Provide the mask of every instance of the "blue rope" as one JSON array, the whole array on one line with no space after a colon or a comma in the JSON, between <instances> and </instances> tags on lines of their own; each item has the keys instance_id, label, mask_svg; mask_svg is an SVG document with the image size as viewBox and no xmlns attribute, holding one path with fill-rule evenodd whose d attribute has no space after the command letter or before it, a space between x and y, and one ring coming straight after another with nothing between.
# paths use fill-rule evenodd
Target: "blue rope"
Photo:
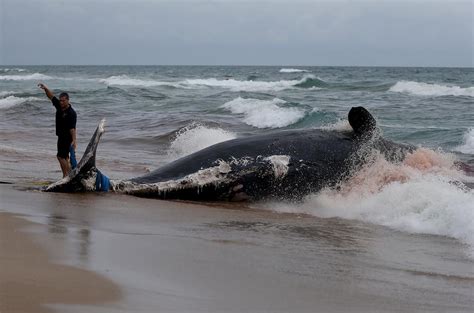
<instances>
[{"instance_id":1,"label":"blue rope","mask_svg":"<svg viewBox=\"0 0 474 313\"><path fill-rule=\"evenodd\" d=\"M75 154L75 151L72 145L71 145L69 150L70 154L70 160L71 168L74 169L77 167L77 162Z\"/></svg>"},{"instance_id":2,"label":"blue rope","mask_svg":"<svg viewBox=\"0 0 474 313\"><path fill-rule=\"evenodd\" d=\"M99 191L108 192L110 188L110 181L108 177L100 172L98 169L97 172L95 187L96 191Z\"/></svg>"}]
</instances>

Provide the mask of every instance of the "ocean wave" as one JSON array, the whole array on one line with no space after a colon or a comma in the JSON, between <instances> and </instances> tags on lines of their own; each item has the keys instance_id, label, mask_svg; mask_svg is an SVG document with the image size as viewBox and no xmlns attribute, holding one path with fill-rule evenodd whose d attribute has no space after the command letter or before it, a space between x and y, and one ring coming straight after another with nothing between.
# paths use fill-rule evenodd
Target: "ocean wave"
<instances>
[{"instance_id":1,"label":"ocean wave","mask_svg":"<svg viewBox=\"0 0 474 313\"><path fill-rule=\"evenodd\" d=\"M458 151L467 154L474 154L474 128L471 128L465 133L464 138L464 144L460 145L453 150Z\"/></svg>"},{"instance_id":2,"label":"ocean wave","mask_svg":"<svg viewBox=\"0 0 474 313\"><path fill-rule=\"evenodd\" d=\"M313 75L306 75L303 79L293 86L301 88L317 89L321 89L321 87L327 87L330 85L329 84L320 78Z\"/></svg>"},{"instance_id":3,"label":"ocean wave","mask_svg":"<svg viewBox=\"0 0 474 313\"><path fill-rule=\"evenodd\" d=\"M279 91L296 87L303 88L319 87L325 83L321 80L311 75L305 75L301 80L261 81L246 80L244 81L233 79L219 79L215 78L199 79L188 79L176 82L171 82L152 80L146 80L134 78L131 78L125 75L121 75L117 76L112 76L105 79L101 79L98 81L109 86L139 86L143 87L166 86L188 89L212 87L225 88L235 92L242 91L252 92L265 91Z\"/></svg>"},{"instance_id":4,"label":"ocean wave","mask_svg":"<svg viewBox=\"0 0 474 313\"><path fill-rule=\"evenodd\" d=\"M40 73L32 73L34 74L26 75L0 75L0 80L11 80L15 81L34 80L47 80L52 79L54 78Z\"/></svg>"},{"instance_id":5,"label":"ocean wave","mask_svg":"<svg viewBox=\"0 0 474 313\"><path fill-rule=\"evenodd\" d=\"M236 138L236 134L216 127L210 127L197 123L193 123L180 129L176 134L170 145L168 152L168 157L171 159L176 159L190 154L215 144Z\"/></svg>"},{"instance_id":6,"label":"ocean wave","mask_svg":"<svg viewBox=\"0 0 474 313\"><path fill-rule=\"evenodd\" d=\"M0 91L0 97L3 97L13 95L16 93L12 91Z\"/></svg>"},{"instance_id":7,"label":"ocean wave","mask_svg":"<svg viewBox=\"0 0 474 313\"><path fill-rule=\"evenodd\" d=\"M305 88L307 86L300 85L317 78L312 75L307 75L299 80L291 80L269 81L243 81L232 79L220 80L215 78L203 79L189 79L184 81L182 85L191 86L198 86L217 87L229 89L232 91L245 91L249 92L268 91L279 91L293 88L297 87L301 87Z\"/></svg>"},{"instance_id":8,"label":"ocean wave","mask_svg":"<svg viewBox=\"0 0 474 313\"><path fill-rule=\"evenodd\" d=\"M12 96L8 96L8 97L1 99L0 100L0 109L7 109L27 102L41 100L40 98L32 97L28 97L24 98Z\"/></svg>"},{"instance_id":9,"label":"ocean wave","mask_svg":"<svg viewBox=\"0 0 474 313\"><path fill-rule=\"evenodd\" d=\"M283 68L278 72L283 73L295 73L308 72L308 70L301 69L287 68Z\"/></svg>"},{"instance_id":10,"label":"ocean wave","mask_svg":"<svg viewBox=\"0 0 474 313\"><path fill-rule=\"evenodd\" d=\"M305 111L295 107L284 107L278 106L287 102L279 98L275 98L272 100L262 100L250 98L243 98L239 97L220 106L236 114L244 114L244 117L243 121L247 124L259 128L278 128L287 126L295 123L305 117L306 113Z\"/></svg>"},{"instance_id":11,"label":"ocean wave","mask_svg":"<svg viewBox=\"0 0 474 313\"><path fill-rule=\"evenodd\" d=\"M180 87L179 83L165 82L158 81L154 80L148 80L132 78L126 75L119 75L115 76L112 76L104 79L100 79L99 82L105 84L109 86L127 86L144 87L165 86L169 86L178 88Z\"/></svg>"},{"instance_id":12,"label":"ocean wave","mask_svg":"<svg viewBox=\"0 0 474 313\"><path fill-rule=\"evenodd\" d=\"M465 96L474 97L474 87L468 87L464 88L457 86L450 86L410 81L399 81L393 86L388 90L394 92L406 93L415 95L426 96Z\"/></svg>"},{"instance_id":13,"label":"ocean wave","mask_svg":"<svg viewBox=\"0 0 474 313\"><path fill-rule=\"evenodd\" d=\"M5 72L24 72L28 71L26 69L18 68L3 68L5 69L1 69L0 71Z\"/></svg>"},{"instance_id":14,"label":"ocean wave","mask_svg":"<svg viewBox=\"0 0 474 313\"><path fill-rule=\"evenodd\" d=\"M426 149L418 149L401 164L392 164L379 155L374 162L362 169L350 180L333 189L325 189L306 198L302 204L272 204L272 208L280 212L303 213L325 218L336 217L359 220L381 225L405 232L449 236L469 245L467 254L474 258L474 190L466 188L459 182L471 179L455 168L453 155L442 154Z\"/></svg>"}]
</instances>

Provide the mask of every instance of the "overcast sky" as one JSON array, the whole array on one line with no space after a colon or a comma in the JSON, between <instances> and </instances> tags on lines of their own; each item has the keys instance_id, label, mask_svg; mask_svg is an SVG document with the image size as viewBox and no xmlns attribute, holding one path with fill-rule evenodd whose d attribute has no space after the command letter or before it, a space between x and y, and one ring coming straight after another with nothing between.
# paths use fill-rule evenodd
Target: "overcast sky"
<instances>
[{"instance_id":1,"label":"overcast sky","mask_svg":"<svg viewBox=\"0 0 474 313\"><path fill-rule=\"evenodd\" d=\"M62 0L0 0L0 65L53 64L132 64L185 65L331 65L384 66L450 66L473 67L474 41L474 0L405 0L357 0L347 1L255 0L251 1L231 0Z\"/></svg>"}]
</instances>

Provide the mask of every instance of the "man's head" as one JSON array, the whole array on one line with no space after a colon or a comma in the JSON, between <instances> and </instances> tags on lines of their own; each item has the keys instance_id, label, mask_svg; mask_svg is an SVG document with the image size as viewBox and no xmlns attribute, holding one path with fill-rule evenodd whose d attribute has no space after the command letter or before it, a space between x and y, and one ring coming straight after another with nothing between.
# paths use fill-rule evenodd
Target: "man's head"
<instances>
[{"instance_id":1,"label":"man's head","mask_svg":"<svg viewBox=\"0 0 474 313\"><path fill-rule=\"evenodd\" d=\"M355 133L359 135L366 134L371 134L375 130L376 126L376 122L372 115L363 107L352 107L348 114L348 118L349 122Z\"/></svg>"},{"instance_id":2,"label":"man's head","mask_svg":"<svg viewBox=\"0 0 474 313\"><path fill-rule=\"evenodd\" d=\"M61 109L63 110L68 108L70 104L69 101L69 97L68 93L64 92L59 95L59 100Z\"/></svg>"}]
</instances>

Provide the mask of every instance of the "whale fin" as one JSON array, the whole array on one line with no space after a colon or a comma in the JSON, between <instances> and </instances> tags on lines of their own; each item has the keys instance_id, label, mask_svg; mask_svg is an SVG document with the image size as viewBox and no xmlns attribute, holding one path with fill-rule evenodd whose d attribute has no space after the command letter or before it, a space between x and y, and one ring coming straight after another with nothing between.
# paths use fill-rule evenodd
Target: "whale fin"
<instances>
[{"instance_id":1,"label":"whale fin","mask_svg":"<svg viewBox=\"0 0 474 313\"><path fill-rule=\"evenodd\" d=\"M348 114L348 120L355 133L359 135L362 134L372 134L376 128L376 121L374 117L364 107L358 106L360 107L352 107Z\"/></svg>"},{"instance_id":2,"label":"whale fin","mask_svg":"<svg viewBox=\"0 0 474 313\"><path fill-rule=\"evenodd\" d=\"M96 159L96 151L101 137L105 130L104 128L105 124L105 119L102 119L99 123L83 155L76 168L70 171L68 175L60 180L46 187L44 191L57 192L76 192L94 190L97 171L95 163Z\"/></svg>"}]
</instances>

